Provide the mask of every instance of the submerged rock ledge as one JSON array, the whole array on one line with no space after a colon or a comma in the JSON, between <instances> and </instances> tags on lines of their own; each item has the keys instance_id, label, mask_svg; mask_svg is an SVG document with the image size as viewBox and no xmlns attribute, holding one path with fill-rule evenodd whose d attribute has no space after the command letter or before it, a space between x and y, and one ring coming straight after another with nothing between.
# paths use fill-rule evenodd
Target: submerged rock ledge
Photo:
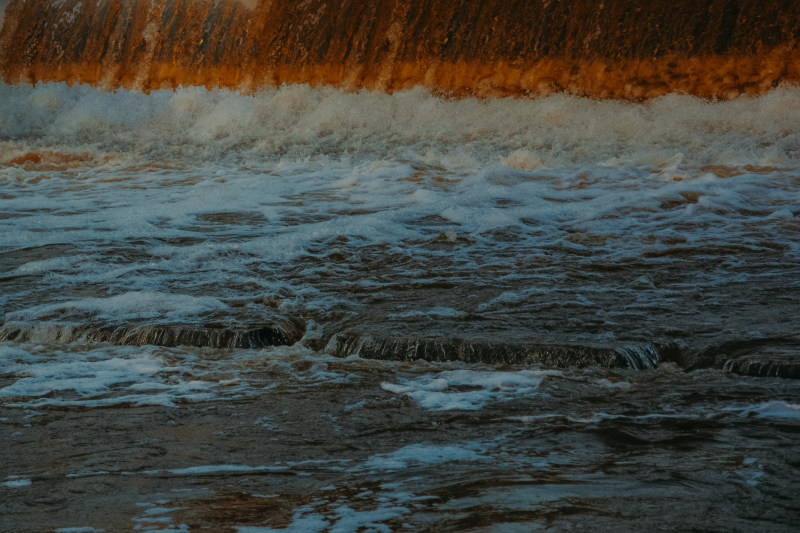
<instances>
[{"instance_id":1,"label":"submerged rock ledge","mask_svg":"<svg viewBox=\"0 0 800 533\"><path fill-rule=\"evenodd\" d=\"M727 342L719 346L711 347L696 356L688 367L689 370L700 368L721 368L725 373L757 377L776 377L794 379L800 379L800 339L793 337L736 340Z\"/></svg>"},{"instance_id":2,"label":"submerged rock ledge","mask_svg":"<svg viewBox=\"0 0 800 533\"><path fill-rule=\"evenodd\" d=\"M223 325L129 324L73 324L53 322L7 322L0 327L0 342L59 344L81 343L126 346L148 345L169 347L186 346L219 349L253 349L301 344L315 351L342 358L357 356L366 359L401 361L458 362L497 365L536 366L544 368L589 367L644 369L654 368L664 363L674 363L688 371L706 368L720 369L725 373L759 377L775 377L800 379L800 344L793 338L730 341L695 354L686 353L677 344L662 342L644 342L615 348L578 345L517 342L490 342L448 338L393 337L347 331L324 334L322 330L299 319L285 319L266 325L237 328Z\"/></svg>"},{"instance_id":3,"label":"submerged rock ledge","mask_svg":"<svg viewBox=\"0 0 800 533\"><path fill-rule=\"evenodd\" d=\"M521 365L539 365L546 368L581 367L630 368L635 369L655 368L660 362L671 361L676 349L670 345L660 345L649 343L616 349L574 345L539 344L532 343L474 342L457 339L434 340L430 339L378 337L344 333L333 336L325 349L327 353L340 357L355 355L367 359L396 360L424 360L434 362L458 361L473 363Z\"/></svg>"},{"instance_id":4,"label":"submerged rock ledge","mask_svg":"<svg viewBox=\"0 0 800 533\"><path fill-rule=\"evenodd\" d=\"M342 358L355 355L363 358L400 361L423 360L434 362L453 362L480 363L498 365L537 365L545 368L586 367L626 368L639 369L654 368L663 362L676 361L677 349L674 345L647 343L617 348L608 348L574 345L468 341L460 339L426 339L403 337L381 337L344 332L326 336L315 335L321 331L307 331L307 324L300 320L286 320L260 327L236 328L220 325L198 326L159 324L68 324L53 322L36 322L32 323L8 322L0 326L0 342L59 344L79 343L130 346L154 345L167 347L186 346L220 349L255 349L301 343L314 350Z\"/></svg>"},{"instance_id":5,"label":"submerged rock ledge","mask_svg":"<svg viewBox=\"0 0 800 533\"><path fill-rule=\"evenodd\" d=\"M726 361L723 367L723 372L733 374L757 377L776 377L792 379L800 379L800 355L796 355L792 357L776 357L768 355L757 355L753 356L735 359L730 359Z\"/></svg>"},{"instance_id":6,"label":"submerged rock ledge","mask_svg":"<svg viewBox=\"0 0 800 533\"><path fill-rule=\"evenodd\" d=\"M372 3L353 0L96 0L10 0L0 38L0 76L8 82L61 81L94 84L111 90L122 87L146 91L190 85L254 90L262 86L289 83L325 84L352 90L396 91L417 86L456 96L544 95L559 90L597 98L643 99L678 91L709 98L732 98L742 94L760 94L781 83L800 83L800 3L780 0L623 0L556 2L549 0L376 0Z\"/></svg>"},{"instance_id":7,"label":"submerged rock ledge","mask_svg":"<svg viewBox=\"0 0 800 533\"><path fill-rule=\"evenodd\" d=\"M220 326L146 325L102 325L34 324L7 323L0 327L0 341L56 343L70 343L77 342L140 346L149 345L170 347L181 346L252 349L294 344L302 338L306 326L298 321L287 321L280 323L245 329L239 329Z\"/></svg>"}]
</instances>

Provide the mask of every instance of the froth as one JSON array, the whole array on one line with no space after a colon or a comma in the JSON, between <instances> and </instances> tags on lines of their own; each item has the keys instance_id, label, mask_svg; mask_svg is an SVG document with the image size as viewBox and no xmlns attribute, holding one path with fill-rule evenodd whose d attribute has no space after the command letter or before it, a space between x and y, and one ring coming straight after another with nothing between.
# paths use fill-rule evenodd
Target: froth
<instances>
[{"instance_id":1,"label":"froth","mask_svg":"<svg viewBox=\"0 0 800 533\"><path fill-rule=\"evenodd\" d=\"M557 96L531 100L442 99L423 91L357 94L298 86L269 89L251 95L195 88L146 94L55 85L0 87L0 181L4 184L0 239L6 270L0 277L9 289L0 295L5 321L20 331L62 331L65 326L114 328L126 337L137 328L158 328L136 342L150 342L168 332L172 342L220 327L235 338L290 317L320 323L325 333L311 343L321 348L336 333L396 340L398 354L421 353L408 339L463 339L473 346L583 345L606 349L686 340L719 344L729 335L794 336L792 291L797 290L797 163L800 153L800 88L782 88L762 97L715 103L677 94L641 104ZM609 357L651 361L647 352L606 352Z\"/></svg>"},{"instance_id":2,"label":"froth","mask_svg":"<svg viewBox=\"0 0 800 533\"><path fill-rule=\"evenodd\" d=\"M33 165L42 160L26 153L40 151L92 154L94 163L111 161L218 162L272 166L290 163L318 163L396 160L452 169L499 165L524 171L546 168L596 166L638 166L669 167L679 157L682 168L698 169L704 166L794 166L800 155L800 88L784 87L758 98L744 98L727 102L711 102L684 95L670 95L644 103L593 100L564 95L533 99L442 99L420 89L387 94L367 92L348 93L332 88L313 88L303 85L266 88L252 94L190 87L145 94L120 90L113 93L61 84L41 84L35 87L0 85L0 155L6 162Z\"/></svg>"}]
</instances>

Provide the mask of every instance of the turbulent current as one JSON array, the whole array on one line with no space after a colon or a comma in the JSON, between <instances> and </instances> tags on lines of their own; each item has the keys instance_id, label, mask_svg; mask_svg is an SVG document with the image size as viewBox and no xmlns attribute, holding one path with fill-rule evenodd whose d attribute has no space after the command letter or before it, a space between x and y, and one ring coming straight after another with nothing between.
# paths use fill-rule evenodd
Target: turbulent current
<instances>
[{"instance_id":1,"label":"turbulent current","mask_svg":"<svg viewBox=\"0 0 800 533\"><path fill-rule=\"evenodd\" d=\"M669 530L793 531L800 526L798 451L800 372L800 88L783 85L761 96L714 102L676 93L643 102L599 101L561 94L531 99L449 99L420 88L384 93L295 85L240 92L195 87L139 92L50 83L0 86L0 464L0 531L500 531L565 530L590 525L599 530Z\"/></svg>"},{"instance_id":2,"label":"turbulent current","mask_svg":"<svg viewBox=\"0 0 800 533\"><path fill-rule=\"evenodd\" d=\"M797 334L795 314L800 281L797 165L800 158L800 90L786 87L761 97L714 104L686 96L670 96L643 104L592 101L563 95L531 100L442 100L420 90L389 95L292 86L248 95L197 88L142 94L53 85L0 87L3 182L2 338L40 341L118 338L124 344L136 344L141 336L195 335L195 345L293 344L303 338L319 350L327 345L356 352L359 346L347 335L380 339L457 339L477 343L568 345L655 350L683 366L714 364L700 356L731 342L778 339L784 344ZM175 331L147 332L156 325Z\"/></svg>"}]
</instances>

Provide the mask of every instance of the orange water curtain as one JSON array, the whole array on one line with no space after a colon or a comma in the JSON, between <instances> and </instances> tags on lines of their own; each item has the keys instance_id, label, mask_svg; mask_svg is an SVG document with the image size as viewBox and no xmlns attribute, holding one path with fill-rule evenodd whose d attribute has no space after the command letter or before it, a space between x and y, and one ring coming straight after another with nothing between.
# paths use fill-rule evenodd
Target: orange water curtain
<instances>
[{"instance_id":1,"label":"orange water curtain","mask_svg":"<svg viewBox=\"0 0 800 533\"><path fill-rule=\"evenodd\" d=\"M644 99L675 91L721 100L744 94L760 94L781 83L800 83L800 56L796 42L800 36L800 2L787 0L369 0L10 0L0 38L0 75L7 82L63 81L96 85L110 89L124 87L145 91L191 85L256 90L259 86L292 83L325 84L344 88L394 91L423 85L437 93L456 96L541 95L559 91L599 98Z\"/></svg>"}]
</instances>

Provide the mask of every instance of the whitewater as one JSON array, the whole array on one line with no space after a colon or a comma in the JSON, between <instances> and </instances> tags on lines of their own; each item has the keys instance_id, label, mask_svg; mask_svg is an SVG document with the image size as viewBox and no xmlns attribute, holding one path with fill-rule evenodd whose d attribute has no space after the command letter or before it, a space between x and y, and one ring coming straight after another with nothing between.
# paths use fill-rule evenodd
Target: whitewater
<instances>
[{"instance_id":1,"label":"whitewater","mask_svg":"<svg viewBox=\"0 0 800 533\"><path fill-rule=\"evenodd\" d=\"M800 525L795 435L800 427L800 340L800 88L785 84L763 95L718 102L677 93L642 102L588 99L562 93L535 98L452 98L420 88L391 94L295 84L246 92L192 87L144 92L44 83L0 87L0 439L0 531L395 531L399 530L494 531L563 530L591 523L600 530L646 528L793 531Z\"/></svg>"}]
</instances>

